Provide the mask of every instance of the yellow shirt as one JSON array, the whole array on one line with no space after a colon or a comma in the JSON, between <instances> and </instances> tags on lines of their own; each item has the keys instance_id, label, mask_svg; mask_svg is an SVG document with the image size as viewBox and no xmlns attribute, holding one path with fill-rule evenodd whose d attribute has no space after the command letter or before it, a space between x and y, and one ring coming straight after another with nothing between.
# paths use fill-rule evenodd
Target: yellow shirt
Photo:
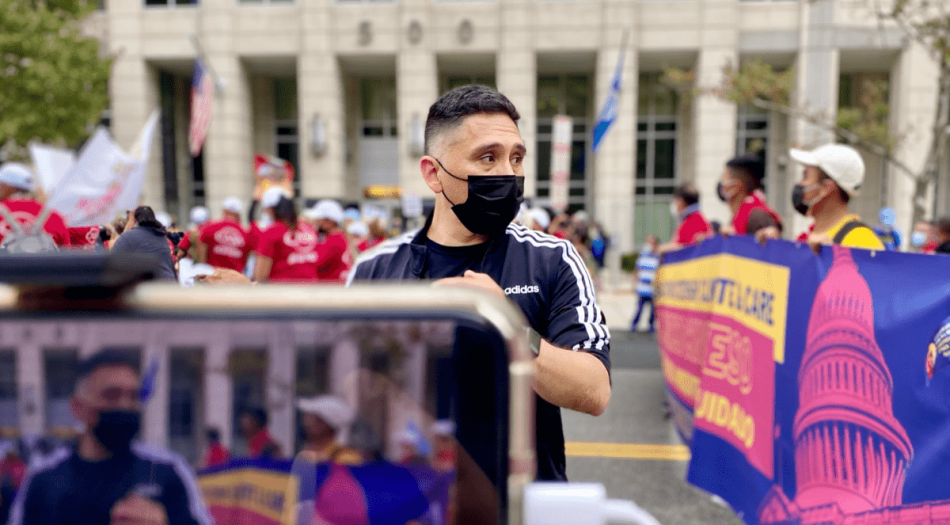
<instances>
[{"instance_id":1,"label":"yellow shirt","mask_svg":"<svg viewBox=\"0 0 950 525\"><path fill-rule=\"evenodd\" d=\"M883 244L874 231L867 227L858 227L851 230L840 243L841 246L874 250L884 250ZM834 239L838 232L849 222L861 220L859 216L855 214L849 214L843 218L828 231L824 232L830 239Z\"/></svg>"}]
</instances>

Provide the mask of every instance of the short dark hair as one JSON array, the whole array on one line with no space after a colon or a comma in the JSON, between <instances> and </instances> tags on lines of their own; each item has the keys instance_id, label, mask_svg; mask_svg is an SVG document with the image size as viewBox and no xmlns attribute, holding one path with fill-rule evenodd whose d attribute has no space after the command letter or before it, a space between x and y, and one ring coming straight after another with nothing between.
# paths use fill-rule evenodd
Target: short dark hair
<instances>
[{"instance_id":1,"label":"short dark hair","mask_svg":"<svg viewBox=\"0 0 950 525\"><path fill-rule=\"evenodd\" d=\"M133 211L133 216L137 225L145 227L151 227L159 230L165 233L165 228L157 219L151 207L147 206L139 206Z\"/></svg>"},{"instance_id":2,"label":"short dark hair","mask_svg":"<svg viewBox=\"0 0 950 525\"><path fill-rule=\"evenodd\" d=\"M103 350L80 361L77 368L77 382L81 381L91 375L100 368L107 366L125 366L131 369L137 374L139 373L137 366L133 358L129 353L116 350Z\"/></svg>"},{"instance_id":3,"label":"short dark hair","mask_svg":"<svg viewBox=\"0 0 950 525\"><path fill-rule=\"evenodd\" d=\"M819 182L823 182L824 180L828 180L832 181L835 185L840 199L844 204L848 204L850 200L851 196L831 177L829 175L819 168Z\"/></svg>"},{"instance_id":4,"label":"short dark hair","mask_svg":"<svg viewBox=\"0 0 950 525\"><path fill-rule=\"evenodd\" d=\"M473 84L459 87L451 90L444 94L430 107L426 122L424 136L424 149L426 154L430 154L430 149L438 136L449 130L454 128L466 117L477 114L504 114L508 116L516 123L521 118L512 101L491 87Z\"/></svg>"},{"instance_id":5,"label":"short dark hair","mask_svg":"<svg viewBox=\"0 0 950 525\"><path fill-rule=\"evenodd\" d=\"M220 441L220 431L216 428L207 428L206 431L206 435L209 441L216 442Z\"/></svg>"},{"instance_id":6,"label":"short dark hair","mask_svg":"<svg viewBox=\"0 0 950 525\"><path fill-rule=\"evenodd\" d=\"M764 162L760 156L752 154L745 154L733 158L726 163L731 173L741 181L747 192L751 192L762 187L762 182L765 176L765 166Z\"/></svg>"},{"instance_id":7,"label":"short dark hair","mask_svg":"<svg viewBox=\"0 0 950 525\"><path fill-rule=\"evenodd\" d=\"M685 183L676 188L674 192L674 197L682 199L687 206L691 206L699 202L700 196L697 187L690 183Z\"/></svg>"},{"instance_id":8,"label":"short dark hair","mask_svg":"<svg viewBox=\"0 0 950 525\"><path fill-rule=\"evenodd\" d=\"M298 217L295 205L293 201L285 196L281 196L274 210L275 219L280 222L284 223L289 229L294 229L297 227Z\"/></svg>"},{"instance_id":9,"label":"short dark hair","mask_svg":"<svg viewBox=\"0 0 950 525\"><path fill-rule=\"evenodd\" d=\"M936 229L942 234L945 235L950 236L950 217L943 217L936 221L935 224Z\"/></svg>"},{"instance_id":10,"label":"short dark hair","mask_svg":"<svg viewBox=\"0 0 950 525\"><path fill-rule=\"evenodd\" d=\"M266 427L268 423L268 415L266 411L262 408L258 407L249 407L251 408L246 408L241 411L242 416L246 415L250 417L256 421L261 427Z\"/></svg>"}]
</instances>

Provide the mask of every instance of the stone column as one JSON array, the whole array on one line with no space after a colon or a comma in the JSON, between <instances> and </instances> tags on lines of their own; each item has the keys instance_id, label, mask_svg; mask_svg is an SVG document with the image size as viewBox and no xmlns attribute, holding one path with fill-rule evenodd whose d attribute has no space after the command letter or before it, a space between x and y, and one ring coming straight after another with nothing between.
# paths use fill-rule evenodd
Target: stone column
<instances>
[{"instance_id":1,"label":"stone column","mask_svg":"<svg viewBox=\"0 0 950 525\"><path fill-rule=\"evenodd\" d=\"M17 347L16 360L16 374L18 389L18 414L20 431L23 436L40 435L45 432L45 372L43 352L39 345L25 341L20 341Z\"/></svg>"},{"instance_id":2,"label":"stone column","mask_svg":"<svg viewBox=\"0 0 950 525\"><path fill-rule=\"evenodd\" d=\"M396 77L398 136L399 140L399 175L400 185L404 191L412 192L427 198L434 196L422 179L419 164L421 156L414 153L411 146L414 120L420 126L424 126L429 108L438 98L438 78L436 56L430 49L417 45L406 43L397 56ZM406 9L403 15L404 26L408 25L412 19L417 19L426 26L424 13Z\"/></svg>"},{"instance_id":3,"label":"stone column","mask_svg":"<svg viewBox=\"0 0 950 525\"><path fill-rule=\"evenodd\" d=\"M208 202L216 206L224 199L230 196L239 196L245 200L251 196L254 184L253 167L252 115L249 78L241 59L233 53L234 4L226 0L213 0L202 5L199 26L202 47L211 69L223 81L223 91L216 93L213 104L213 115L204 148L204 166L206 194Z\"/></svg>"},{"instance_id":4,"label":"stone column","mask_svg":"<svg viewBox=\"0 0 950 525\"><path fill-rule=\"evenodd\" d=\"M737 110L736 105L706 93L693 101L694 118L695 176L694 182L702 195L703 210L710 220L718 219L727 225L731 219L731 213L727 206L717 199L716 187L726 163L735 153ZM702 6L703 25L700 49L696 71L696 85L704 91L714 89L723 83L723 71L726 66L739 67L738 46L739 3L735 0L704 0Z\"/></svg>"},{"instance_id":5,"label":"stone column","mask_svg":"<svg viewBox=\"0 0 950 525\"><path fill-rule=\"evenodd\" d=\"M517 109L521 117L519 124L520 133L528 152L524 165L525 183L525 197L535 197L537 184L536 171L537 162L536 123L537 104L536 100L537 66L535 48L535 35L532 23L535 0L503 0L499 8L499 46L496 57L496 82L499 91L510 99Z\"/></svg>"},{"instance_id":6,"label":"stone column","mask_svg":"<svg viewBox=\"0 0 950 525\"><path fill-rule=\"evenodd\" d=\"M297 61L298 111L300 146L299 164L302 195L308 197L344 197L355 198L357 194L349 194L345 181L345 118L343 80L338 60L331 45L330 1L299 2L302 16L302 40L301 51ZM318 156L311 147L314 131L314 118L319 118L325 138L325 149Z\"/></svg>"},{"instance_id":7,"label":"stone column","mask_svg":"<svg viewBox=\"0 0 950 525\"><path fill-rule=\"evenodd\" d=\"M611 277L605 284L610 288L617 286L620 273L620 255L633 250L634 230L637 100L638 82L638 56L635 44L636 39L632 28L625 49L621 49L625 24L630 24L635 14L635 5L628 2L613 1L604 4L605 17L604 40L597 58L595 88L595 106L594 127L610 91L620 54L625 52L621 85L616 111L618 115L594 155L594 173L590 175L594 178L594 207L590 212L604 227L613 240L607 263Z\"/></svg>"},{"instance_id":8,"label":"stone column","mask_svg":"<svg viewBox=\"0 0 950 525\"><path fill-rule=\"evenodd\" d=\"M292 324L271 324L270 342L267 352L268 369L266 383L266 404L269 415L269 429L275 440L280 446L285 455L290 455L294 451L295 439L295 431L296 357L295 341Z\"/></svg>"},{"instance_id":9,"label":"stone column","mask_svg":"<svg viewBox=\"0 0 950 525\"><path fill-rule=\"evenodd\" d=\"M796 61L796 85L792 99L792 106L801 110L826 117L829 122L834 122L838 105L839 65L839 51L834 45L834 0L817 0L802 4L802 19L800 36L801 50ZM790 122L790 143L803 148L812 148L834 141L833 131L806 122L802 119L792 118ZM786 226L786 230L796 236L812 221L794 212L792 224ZM798 180L802 167L792 161L786 171L787 177L785 183L788 193Z\"/></svg>"},{"instance_id":10,"label":"stone column","mask_svg":"<svg viewBox=\"0 0 950 525\"><path fill-rule=\"evenodd\" d=\"M211 339L211 343L205 348L204 361L204 409L206 426L220 429L222 443L228 448L232 447L233 422L233 386L229 368L230 341L226 333L223 337Z\"/></svg>"},{"instance_id":11,"label":"stone column","mask_svg":"<svg viewBox=\"0 0 950 525\"><path fill-rule=\"evenodd\" d=\"M937 109L938 81L939 69L937 64L922 46L913 42L903 50L891 76L891 132L906 133L895 155L900 161L919 174L924 168L933 136L933 124ZM894 209L897 217L897 225L905 234L904 243L908 243L913 227L913 200L915 192L915 182L912 176L891 163L888 167L888 205ZM935 189L932 184L924 203L925 217L933 217L934 193ZM946 184L941 188L942 194L947 195ZM873 219L865 216L866 221Z\"/></svg>"}]
</instances>

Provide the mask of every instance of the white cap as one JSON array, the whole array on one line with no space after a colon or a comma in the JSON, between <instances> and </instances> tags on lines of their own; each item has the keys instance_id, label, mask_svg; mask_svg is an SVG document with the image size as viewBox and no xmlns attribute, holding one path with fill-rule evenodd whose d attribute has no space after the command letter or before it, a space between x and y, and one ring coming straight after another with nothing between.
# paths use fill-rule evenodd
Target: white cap
<instances>
[{"instance_id":1,"label":"white cap","mask_svg":"<svg viewBox=\"0 0 950 525\"><path fill-rule=\"evenodd\" d=\"M27 192L32 191L33 187L32 178L33 178L32 171L24 164L12 162L4 163L0 170L0 183Z\"/></svg>"},{"instance_id":2,"label":"white cap","mask_svg":"<svg viewBox=\"0 0 950 525\"><path fill-rule=\"evenodd\" d=\"M298 399L297 406L302 412L315 415L321 419L334 429L338 431L351 424L355 417L355 411L345 402L337 397L329 395L324 395L311 398Z\"/></svg>"},{"instance_id":3,"label":"white cap","mask_svg":"<svg viewBox=\"0 0 950 525\"><path fill-rule=\"evenodd\" d=\"M201 225L205 223L209 218L209 213L208 209L202 206L198 206L191 209L189 216L190 222L196 225Z\"/></svg>"},{"instance_id":4,"label":"white cap","mask_svg":"<svg viewBox=\"0 0 950 525\"><path fill-rule=\"evenodd\" d=\"M578 211L574 213L572 217L573 221L586 224L590 219L590 215L586 211L582 210L578 210Z\"/></svg>"},{"instance_id":5,"label":"white cap","mask_svg":"<svg viewBox=\"0 0 950 525\"><path fill-rule=\"evenodd\" d=\"M542 208L535 207L537 208L531 208L528 213L530 218L539 225L543 229L547 230L550 225L551 220L550 216L547 211Z\"/></svg>"},{"instance_id":6,"label":"white cap","mask_svg":"<svg viewBox=\"0 0 950 525\"><path fill-rule=\"evenodd\" d=\"M359 237L365 237L369 235L369 230L366 224L362 222L353 222L348 225L347 229L347 233L354 236Z\"/></svg>"},{"instance_id":7,"label":"white cap","mask_svg":"<svg viewBox=\"0 0 950 525\"><path fill-rule=\"evenodd\" d=\"M336 201L329 199L323 199L325 200L318 201L312 209L315 220L326 219L334 221L339 225L343 223L344 217L344 212L342 206Z\"/></svg>"},{"instance_id":8,"label":"white cap","mask_svg":"<svg viewBox=\"0 0 950 525\"><path fill-rule=\"evenodd\" d=\"M160 211L155 213L155 217L158 222L166 229L171 227L172 221L171 217L168 213Z\"/></svg>"},{"instance_id":9,"label":"white cap","mask_svg":"<svg viewBox=\"0 0 950 525\"><path fill-rule=\"evenodd\" d=\"M361 221L361 215L359 210L351 207L352 208L347 208L344 212L344 218L349 219L353 221Z\"/></svg>"},{"instance_id":10,"label":"white cap","mask_svg":"<svg viewBox=\"0 0 950 525\"><path fill-rule=\"evenodd\" d=\"M261 206L264 208L271 208L276 207L279 202L281 197L287 197L287 196L283 189L273 185L264 192L261 198Z\"/></svg>"},{"instance_id":11,"label":"white cap","mask_svg":"<svg viewBox=\"0 0 950 525\"><path fill-rule=\"evenodd\" d=\"M849 146L838 144L829 144L810 151L794 149L790 150L790 155L792 159L806 166L817 166L851 196L856 195L860 189L865 175L865 166L862 158L856 150Z\"/></svg>"},{"instance_id":12,"label":"white cap","mask_svg":"<svg viewBox=\"0 0 950 525\"><path fill-rule=\"evenodd\" d=\"M243 206L242 202L239 198L235 197L229 197L223 201L222 205L222 209L225 211L234 213L240 215L243 211Z\"/></svg>"},{"instance_id":13,"label":"white cap","mask_svg":"<svg viewBox=\"0 0 950 525\"><path fill-rule=\"evenodd\" d=\"M432 434L436 436L454 436L456 428L456 426L454 422L450 420L438 420L432 424L430 429Z\"/></svg>"}]
</instances>

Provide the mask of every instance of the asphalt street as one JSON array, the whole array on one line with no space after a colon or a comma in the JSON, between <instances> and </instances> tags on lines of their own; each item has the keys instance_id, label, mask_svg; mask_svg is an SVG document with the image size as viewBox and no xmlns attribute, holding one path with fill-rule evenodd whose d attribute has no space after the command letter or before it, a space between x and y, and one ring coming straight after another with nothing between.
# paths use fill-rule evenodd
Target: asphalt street
<instances>
[{"instance_id":1,"label":"asphalt street","mask_svg":"<svg viewBox=\"0 0 950 525\"><path fill-rule=\"evenodd\" d=\"M653 335L632 333L614 328L612 332L611 357L612 363L612 398L607 411L597 418L567 410L563 411L565 437L568 442L567 470L570 481L595 481L605 484L609 498L632 500L651 513L664 525L709 524L738 525L742 523L730 509L716 502L709 495L684 482L689 454L664 414L664 386L656 342Z\"/></svg>"}]
</instances>

